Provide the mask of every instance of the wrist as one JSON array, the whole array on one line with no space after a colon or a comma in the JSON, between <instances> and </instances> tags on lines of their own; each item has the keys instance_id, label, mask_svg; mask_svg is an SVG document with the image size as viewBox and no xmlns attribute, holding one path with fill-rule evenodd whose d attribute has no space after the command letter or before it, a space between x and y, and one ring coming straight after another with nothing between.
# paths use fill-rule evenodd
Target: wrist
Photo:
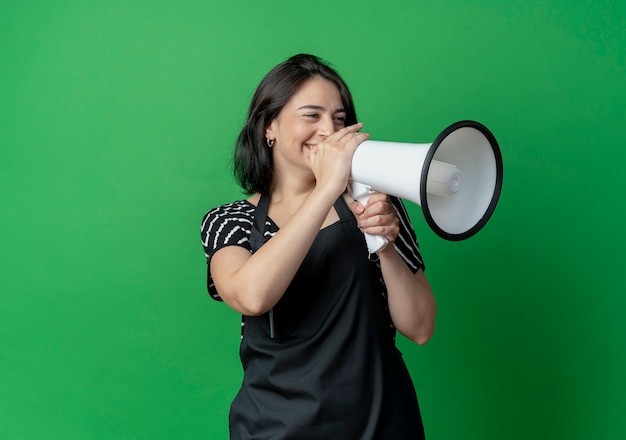
<instances>
[{"instance_id":1,"label":"wrist","mask_svg":"<svg viewBox=\"0 0 626 440\"><path fill-rule=\"evenodd\" d=\"M316 185L312 192L309 194L308 201L311 202L317 202L327 204L329 204L329 207L333 205L337 199L345 190L345 189L337 191L331 188L318 185Z\"/></svg>"}]
</instances>

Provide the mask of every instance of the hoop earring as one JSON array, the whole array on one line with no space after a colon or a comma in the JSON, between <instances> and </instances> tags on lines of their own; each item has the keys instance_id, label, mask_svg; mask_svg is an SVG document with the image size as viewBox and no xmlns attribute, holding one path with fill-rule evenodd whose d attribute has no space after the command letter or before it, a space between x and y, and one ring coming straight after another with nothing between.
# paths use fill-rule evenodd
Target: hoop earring
<instances>
[{"instance_id":1,"label":"hoop earring","mask_svg":"<svg viewBox=\"0 0 626 440\"><path fill-rule=\"evenodd\" d=\"M275 142L275 140L273 139L266 138L266 141L269 148L272 148Z\"/></svg>"}]
</instances>

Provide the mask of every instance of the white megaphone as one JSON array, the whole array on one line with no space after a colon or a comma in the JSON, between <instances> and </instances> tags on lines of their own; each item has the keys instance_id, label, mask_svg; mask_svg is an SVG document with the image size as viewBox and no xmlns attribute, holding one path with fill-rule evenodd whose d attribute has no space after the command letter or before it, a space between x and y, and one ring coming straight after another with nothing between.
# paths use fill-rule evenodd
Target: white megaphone
<instances>
[{"instance_id":1,"label":"white megaphone","mask_svg":"<svg viewBox=\"0 0 626 440\"><path fill-rule=\"evenodd\" d=\"M495 137L486 127L476 121L459 121L444 129L432 144L417 144L367 140L359 146L353 156L349 186L351 196L364 205L373 193L380 192L406 199L420 205L428 225L438 236L451 241L464 240L476 234L488 221L496 207L501 191L503 176L502 156ZM369 253L376 253L388 245L385 237L365 234Z\"/></svg>"}]
</instances>

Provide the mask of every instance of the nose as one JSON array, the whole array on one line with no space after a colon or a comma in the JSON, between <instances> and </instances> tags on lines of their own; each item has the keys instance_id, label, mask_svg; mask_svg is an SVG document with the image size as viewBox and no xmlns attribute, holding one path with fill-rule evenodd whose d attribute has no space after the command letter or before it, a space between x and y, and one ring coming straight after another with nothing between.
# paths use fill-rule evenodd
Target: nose
<instances>
[{"instance_id":1,"label":"nose","mask_svg":"<svg viewBox=\"0 0 626 440\"><path fill-rule=\"evenodd\" d=\"M332 116L328 115L324 115L320 120L318 127L318 134L325 138L329 136L335 132L335 125Z\"/></svg>"}]
</instances>

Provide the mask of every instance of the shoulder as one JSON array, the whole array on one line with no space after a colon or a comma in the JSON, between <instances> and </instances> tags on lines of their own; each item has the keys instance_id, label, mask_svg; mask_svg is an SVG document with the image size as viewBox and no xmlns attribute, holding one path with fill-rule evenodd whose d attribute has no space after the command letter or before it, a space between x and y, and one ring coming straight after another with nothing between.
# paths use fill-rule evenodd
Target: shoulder
<instances>
[{"instance_id":1,"label":"shoulder","mask_svg":"<svg viewBox=\"0 0 626 440\"><path fill-rule=\"evenodd\" d=\"M236 244L242 245L249 237L256 207L246 200L241 200L213 208L204 215L201 226L201 236L203 244L208 253L212 253L219 248L225 245Z\"/></svg>"},{"instance_id":2,"label":"shoulder","mask_svg":"<svg viewBox=\"0 0 626 440\"><path fill-rule=\"evenodd\" d=\"M232 219L236 220L238 219L244 221L253 219L255 208L256 207L246 200L240 200L234 202L215 207L208 211L203 218L203 227L209 223L219 221L225 219Z\"/></svg>"}]
</instances>

